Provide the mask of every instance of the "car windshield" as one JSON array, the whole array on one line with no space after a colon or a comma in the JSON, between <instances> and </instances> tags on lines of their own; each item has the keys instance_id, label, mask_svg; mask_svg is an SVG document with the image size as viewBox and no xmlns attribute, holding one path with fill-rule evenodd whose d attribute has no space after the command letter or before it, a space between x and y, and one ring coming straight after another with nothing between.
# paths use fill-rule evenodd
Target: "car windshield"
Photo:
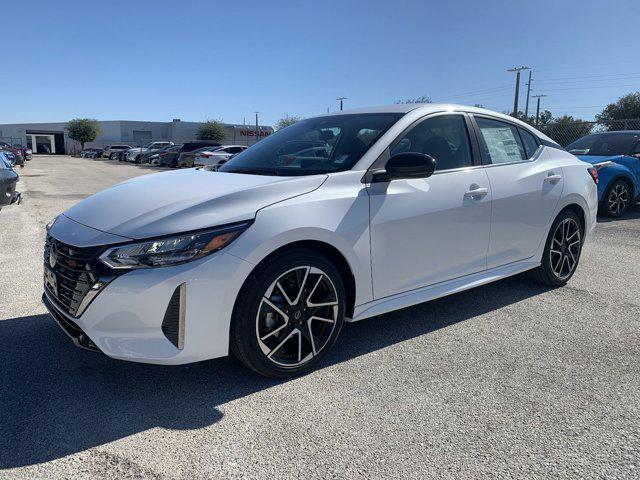
<instances>
[{"instance_id":1,"label":"car windshield","mask_svg":"<svg viewBox=\"0 0 640 480\"><path fill-rule=\"evenodd\" d=\"M403 114L387 113L383 114L347 114L319 117L300 121L267 137L251 147L236 155L220 168L221 172L290 176L310 175L349 170L367 151Z\"/></svg>"},{"instance_id":2,"label":"car windshield","mask_svg":"<svg viewBox=\"0 0 640 480\"><path fill-rule=\"evenodd\" d=\"M602 156L624 155L630 153L640 138L640 135L628 133L607 133L605 134L596 134L586 136L568 145L567 150L571 153L577 155Z\"/></svg>"}]
</instances>

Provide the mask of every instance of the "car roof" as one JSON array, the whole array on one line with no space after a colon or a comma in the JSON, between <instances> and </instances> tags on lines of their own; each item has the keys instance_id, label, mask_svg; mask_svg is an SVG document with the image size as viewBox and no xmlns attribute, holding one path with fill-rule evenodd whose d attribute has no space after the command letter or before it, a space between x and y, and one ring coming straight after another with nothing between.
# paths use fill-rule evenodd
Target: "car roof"
<instances>
[{"instance_id":1,"label":"car roof","mask_svg":"<svg viewBox=\"0 0 640 480\"><path fill-rule=\"evenodd\" d=\"M483 108L467 106L458 104L440 103L410 103L406 104L397 104L360 108L333 112L317 116L327 116L349 114L384 113L407 113L418 109L422 110L425 114L430 113L452 111L463 111L488 115L502 117L511 121L518 120L513 117Z\"/></svg>"},{"instance_id":2,"label":"car roof","mask_svg":"<svg viewBox=\"0 0 640 480\"><path fill-rule=\"evenodd\" d=\"M339 111L316 116L316 118L338 115L359 114L370 114L399 113L404 114L415 111L425 115L432 113L447 112L464 112L487 115L497 119L502 119L509 122L514 123L526 129L535 131L537 136L555 144L556 142L541 132L530 125L512 116L482 108L456 104L440 103L425 103L413 104L410 103L406 104L397 104L382 106L378 106L347 110Z\"/></svg>"}]
</instances>

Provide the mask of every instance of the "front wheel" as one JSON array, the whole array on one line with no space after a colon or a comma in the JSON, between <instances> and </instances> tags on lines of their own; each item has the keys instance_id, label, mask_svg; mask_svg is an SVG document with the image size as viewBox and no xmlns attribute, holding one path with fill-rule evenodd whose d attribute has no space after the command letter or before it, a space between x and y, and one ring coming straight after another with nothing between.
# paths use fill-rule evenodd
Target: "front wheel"
<instances>
[{"instance_id":1,"label":"front wheel","mask_svg":"<svg viewBox=\"0 0 640 480\"><path fill-rule=\"evenodd\" d=\"M626 212L631 200L631 193L629 185L625 180L620 179L615 181L607 188L601 208L604 214L610 217L620 217Z\"/></svg>"},{"instance_id":2,"label":"front wheel","mask_svg":"<svg viewBox=\"0 0 640 480\"><path fill-rule=\"evenodd\" d=\"M338 336L344 323L345 305L345 290L340 274L330 261L318 253L305 249L295 249L266 261L248 278L239 295L233 312L230 344L231 350L245 365L264 376L282 378L298 375L313 368L328 352Z\"/></svg>"},{"instance_id":3,"label":"front wheel","mask_svg":"<svg viewBox=\"0 0 640 480\"><path fill-rule=\"evenodd\" d=\"M556 287L565 285L575 272L580 258L583 242L583 231L578 216L572 211L567 210L561 213L553 223L546 243L541 265L532 272L535 279L539 282L546 285Z\"/></svg>"},{"instance_id":4,"label":"front wheel","mask_svg":"<svg viewBox=\"0 0 640 480\"><path fill-rule=\"evenodd\" d=\"M117 154L113 153L109 155L109 160L113 160L116 159L116 155Z\"/></svg>"}]
</instances>

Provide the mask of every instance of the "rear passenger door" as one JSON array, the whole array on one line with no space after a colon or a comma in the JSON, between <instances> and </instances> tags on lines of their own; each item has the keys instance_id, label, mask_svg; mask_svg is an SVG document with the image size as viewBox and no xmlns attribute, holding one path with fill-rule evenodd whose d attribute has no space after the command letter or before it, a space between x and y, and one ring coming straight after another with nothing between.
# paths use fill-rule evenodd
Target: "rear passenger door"
<instances>
[{"instance_id":1,"label":"rear passenger door","mask_svg":"<svg viewBox=\"0 0 640 480\"><path fill-rule=\"evenodd\" d=\"M563 186L562 169L554 165L551 157L535 136L526 129L504 120L482 115L474 115L475 125L485 166L492 192L492 211L491 230L487 262L487 268L493 268L532 257L546 237L546 228L561 196Z\"/></svg>"}]
</instances>

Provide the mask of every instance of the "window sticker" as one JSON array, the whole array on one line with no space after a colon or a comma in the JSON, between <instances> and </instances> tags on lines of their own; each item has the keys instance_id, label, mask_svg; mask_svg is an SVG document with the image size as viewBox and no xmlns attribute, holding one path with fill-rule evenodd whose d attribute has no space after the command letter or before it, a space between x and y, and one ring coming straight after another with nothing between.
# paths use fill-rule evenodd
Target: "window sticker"
<instances>
[{"instance_id":1,"label":"window sticker","mask_svg":"<svg viewBox=\"0 0 640 480\"><path fill-rule=\"evenodd\" d=\"M482 129L482 133L490 155L492 163L505 163L517 161L521 161L522 158L518 144L514 136L513 130L507 126L503 128L492 128Z\"/></svg>"}]
</instances>

